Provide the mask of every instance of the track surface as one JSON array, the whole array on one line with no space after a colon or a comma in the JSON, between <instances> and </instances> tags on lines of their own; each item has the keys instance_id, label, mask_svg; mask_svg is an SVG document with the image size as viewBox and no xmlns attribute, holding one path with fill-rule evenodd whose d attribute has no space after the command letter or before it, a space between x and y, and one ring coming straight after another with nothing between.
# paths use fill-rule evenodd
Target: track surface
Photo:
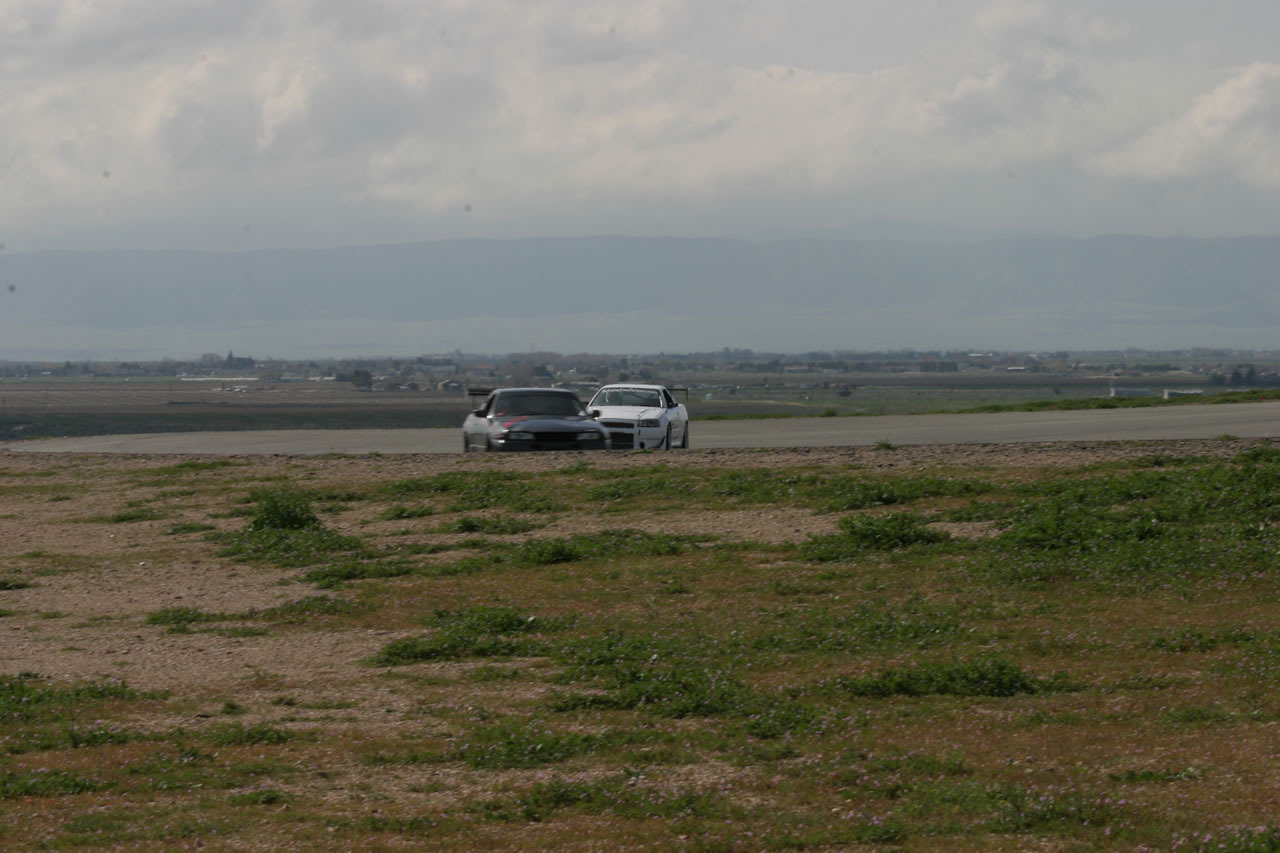
<instances>
[{"instance_id":1,"label":"track surface","mask_svg":"<svg viewBox=\"0 0 1280 853\"><path fill-rule=\"evenodd\" d=\"M862 446L887 442L899 445L1194 439L1229 435L1245 438L1280 437L1280 402L1098 410L988 414L778 419L751 421L693 421L690 434L694 448L768 448ZM362 453L455 453L461 450L460 429L353 430L299 430L141 434L43 440L0 444L7 451L212 455Z\"/></svg>"}]
</instances>

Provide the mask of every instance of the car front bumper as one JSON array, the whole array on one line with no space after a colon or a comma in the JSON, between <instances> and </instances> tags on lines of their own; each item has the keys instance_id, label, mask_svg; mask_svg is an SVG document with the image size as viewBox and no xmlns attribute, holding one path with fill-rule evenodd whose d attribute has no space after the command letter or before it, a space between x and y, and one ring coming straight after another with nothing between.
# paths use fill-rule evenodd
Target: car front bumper
<instances>
[{"instance_id":1,"label":"car front bumper","mask_svg":"<svg viewBox=\"0 0 1280 853\"><path fill-rule=\"evenodd\" d=\"M519 439L492 437L489 443L490 450L512 452L561 451L590 450L610 450L610 440L603 436L589 439L579 438L577 433L535 433L532 439Z\"/></svg>"},{"instance_id":2,"label":"car front bumper","mask_svg":"<svg viewBox=\"0 0 1280 853\"><path fill-rule=\"evenodd\" d=\"M601 419L600 423L609 432L612 449L654 449L664 446L666 439L666 427L639 427L636 422L613 419Z\"/></svg>"}]
</instances>

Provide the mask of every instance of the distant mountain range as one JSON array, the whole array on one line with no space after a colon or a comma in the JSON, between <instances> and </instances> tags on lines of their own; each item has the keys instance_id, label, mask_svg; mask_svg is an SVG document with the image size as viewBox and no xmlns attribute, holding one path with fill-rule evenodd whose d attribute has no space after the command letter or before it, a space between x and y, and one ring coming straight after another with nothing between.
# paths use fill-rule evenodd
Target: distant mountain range
<instances>
[{"instance_id":1,"label":"distant mountain range","mask_svg":"<svg viewBox=\"0 0 1280 853\"><path fill-rule=\"evenodd\" d=\"M527 349L624 352L684 351L735 346L778 351L847 348L982 346L1008 349L1215 346L1280 347L1280 237L1205 239L1114 236L1089 239L1022 239L951 244L821 239L736 240L621 237L450 241L308 250L276 250L233 253L190 251L58 251L0 254L0 359L188 355L234 348L259 355L420 353L450 349L503 352Z\"/></svg>"}]
</instances>

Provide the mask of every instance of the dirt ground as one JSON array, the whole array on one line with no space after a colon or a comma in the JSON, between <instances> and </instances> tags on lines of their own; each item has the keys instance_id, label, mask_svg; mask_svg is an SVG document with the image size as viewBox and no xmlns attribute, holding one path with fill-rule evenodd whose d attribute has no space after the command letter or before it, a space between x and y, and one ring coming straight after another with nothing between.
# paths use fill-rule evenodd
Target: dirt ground
<instances>
[{"instance_id":1,"label":"dirt ground","mask_svg":"<svg viewBox=\"0 0 1280 853\"><path fill-rule=\"evenodd\" d=\"M197 536L176 537L165 533L180 522L212 523L224 529L239 529L243 518L209 518L232 507L250 487L228 489L225 497L199 495L183 501L182 485L199 484L200 473L148 481L147 472L193 461L193 457L0 453L0 578L20 578L32 585L0 592L0 674L33 672L56 680L118 678L139 689L167 690L216 702L221 697L259 708L288 691L321 691L333 701L351 703L344 715L366 731L396 728L413 700L361 662L403 632L372 629L238 636L170 633L145 621L148 613L175 606L230 613L275 606L317 593L312 587L292 582L298 570L248 567L216 554L216 546ZM1026 470L1075 466L1155 456L1231 456L1257 442L1215 440L1142 443L1079 443L774 450L695 450L664 455L644 453L326 457L234 457L229 460L256 476L284 475L311 488L366 485L460 470L554 471L579 462L603 470L662 464L703 467L855 466L881 472ZM836 519L791 508L624 517L621 525L660 532L713 534L724 540L795 541L834 529ZM406 523L375 520L376 509L356 507L325 523L372 540ZM529 536L556 536L619 527L618 515L569 515ZM163 518L126 523L106 522L138 499L166 501ZM192 719L154 720L156 727L194 724ZM446 534L422 533L418 541L447 538Z\"/></svg>"}]
</instances>

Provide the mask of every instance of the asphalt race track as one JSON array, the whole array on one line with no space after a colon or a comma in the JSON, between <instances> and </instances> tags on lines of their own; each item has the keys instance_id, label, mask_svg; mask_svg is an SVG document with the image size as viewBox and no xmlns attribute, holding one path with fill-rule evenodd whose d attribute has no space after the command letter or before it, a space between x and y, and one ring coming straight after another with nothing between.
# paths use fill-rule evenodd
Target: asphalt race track
<instances>
[{"instance_id":1,"label":"asphalt race track","mask_svg":"<svg viewBox=\"0 0 1280 853\"><path fill-rule=\"evenodd\" d=\"M1218 437L1267 438L1280 436L1280 402L1069 411L986 414L811 418L691 422L690 433L693 448L770 448L874 445L881 442L903 445L955 443L959 444L1190 439ZM362 429L199 432L121 435L25 441L0 444L4 451L218 455L364 453L461 453L461 429Z\"/></svg>"}]
</instances>

